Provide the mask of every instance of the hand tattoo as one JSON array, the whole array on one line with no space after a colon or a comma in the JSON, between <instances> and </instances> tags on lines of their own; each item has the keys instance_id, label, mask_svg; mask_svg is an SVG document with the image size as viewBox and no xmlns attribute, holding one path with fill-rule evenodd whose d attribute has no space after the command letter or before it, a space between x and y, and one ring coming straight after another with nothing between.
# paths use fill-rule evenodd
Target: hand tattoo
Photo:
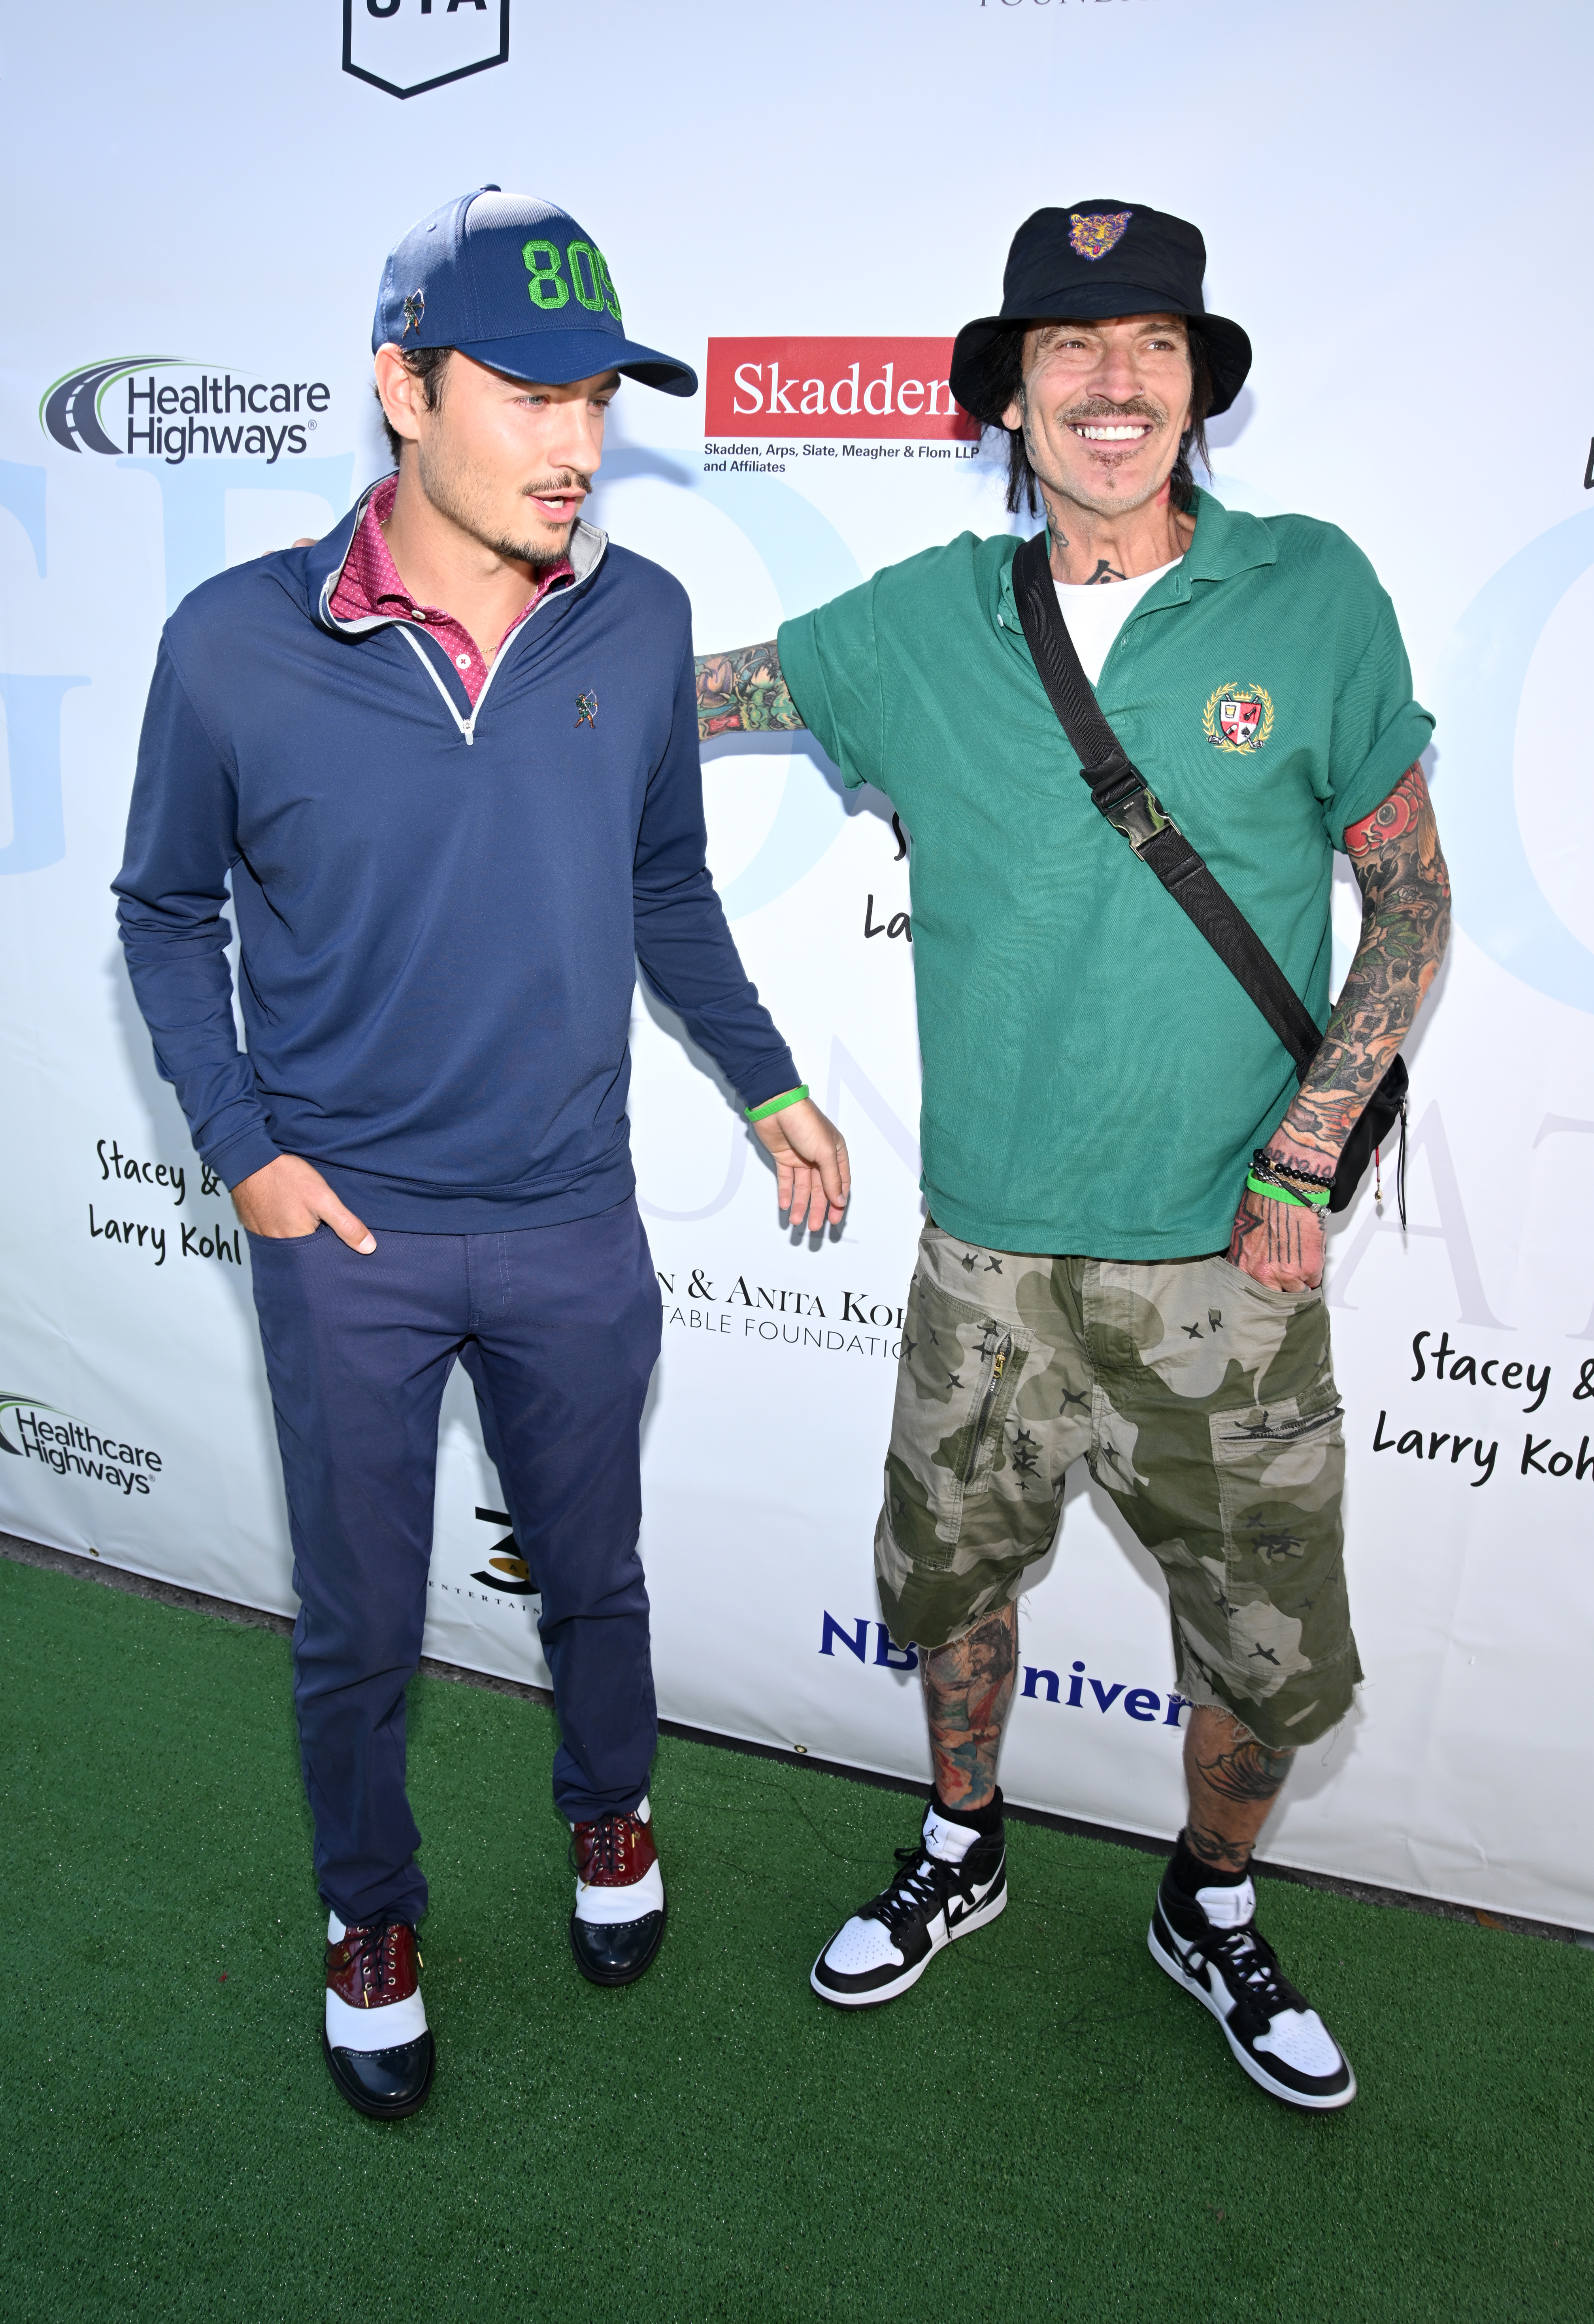
<instances>
[{"instance_id":1,"label":"hand tattoo","mask_svg":"<svg viewBox=\"0 0 1594 2324\"><path fill-rule=\"evenodd\" d=\"M1012 1695L1017 1666L1017 1612L1010 1604L981 1620L962 1638L925 1655L921 1667L937 1792L946 1806L983 1807L994 1794L998 1757L1004 1722Z\"/></svg>"},{"instance_id":2,"label":"hand tattoo","mask_svg":"<svg viewBox=\"0 0 1594 2324\"><path fill-rule=\"evenodd\" d=\"M1230 1262L1255 1277L1265 1265L1298 1278L1313 1288L1321 1282L1324 1261L1323 1231L1321 1215L1315 1209L1257 1194L1247 1187L1234 1220L1228 1253Z\"/></svg>"},{"instance_id":3,"label":"hand tattoo","mask_svg":"<svg viewBox=\"0 0 1594 2324\"><path fill-rule=\"evenodd\" d=\"M699 736L703 740L722 733L793 730L805 724L785 685L775 641L771 641L729 654L700 656L695 661Z\"/></svg>"}]
</instances>

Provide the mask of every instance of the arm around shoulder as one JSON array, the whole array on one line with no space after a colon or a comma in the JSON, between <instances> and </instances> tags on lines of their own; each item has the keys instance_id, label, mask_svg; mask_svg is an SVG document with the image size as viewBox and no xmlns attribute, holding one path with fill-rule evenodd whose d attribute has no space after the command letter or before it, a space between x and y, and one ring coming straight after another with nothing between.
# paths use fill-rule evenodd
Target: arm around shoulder
<instances>
[{"instance_id":1,"label":"arm around shoulder","mask_svg":"<svg viewBox=\"0 0 1594 2324\"><path fill-rule=\"evenodd\" d=\"M788 731L801 728L805 723L793 700L782 672L777 641L772 640L737 650L696 657L695 669L699 740L731 732Z\"/></svg>"}]
</instances>

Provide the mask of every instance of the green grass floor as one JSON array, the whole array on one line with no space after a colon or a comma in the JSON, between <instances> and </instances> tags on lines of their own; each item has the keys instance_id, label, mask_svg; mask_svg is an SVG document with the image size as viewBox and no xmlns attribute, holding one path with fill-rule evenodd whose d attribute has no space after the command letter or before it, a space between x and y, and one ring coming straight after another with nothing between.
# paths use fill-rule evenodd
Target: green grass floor
<instances>
[{"instance_id":1,"label":"green grass floor","mask_svg":"<svg viewBox=\"0 0 1594 2324\"><path fill-rule=\"evenodd\" d=\"M848 2016L816 2002L806 1972L831 1926L880 1884L917 1820L904 1795L702 1745L666 1740L652 1789L673 1907L665 1950L640 1987L603 1994L580 1980L567 1951L567 1834L549 1804L550 1715L511 1697L425 1679L411 1692L410 1771L434 1903L421 1936L440 2065L428 2109L401 2126L365 2123L334 2095L318 2052L321 1932L291 1727L287 1645L275 1637L0 1560L5 1989L0 2006L0 2313L7 2319L570 2319L578 2324L682 2319L1589 2319L1594 2313L1589 2130L1594 1953L1267 1883L1263 1923L1355 2058L1363 2094L1348 2114L1313 2120L1284 2111L1240 2076L1212 2021L1156 1969L1144 1944L1156 1864L1128 1849L1011 1826L1008 1914L895 2007Z\"/></svg>"}]
</instances>

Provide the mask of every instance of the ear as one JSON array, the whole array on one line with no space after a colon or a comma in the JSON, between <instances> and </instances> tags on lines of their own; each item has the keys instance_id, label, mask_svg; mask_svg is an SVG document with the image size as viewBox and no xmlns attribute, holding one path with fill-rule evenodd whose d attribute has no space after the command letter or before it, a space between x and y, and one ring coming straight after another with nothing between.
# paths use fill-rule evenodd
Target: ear
<instances>
[{"instance_id":1,"label":"ear","mask_svg":"<svg viewBox=\"0 0 1594 2324\"><path fill-rule=\"evenodd\" d=\"M1010 430L1021 429L1025 421L1025 408L1021 399L1016 397L1005 409L1001 416L1001 426Z\"/></svg>"},{"instance_id":2,"label":"ear","mask_svg":"<svg viewBox=\"0 0 1594 2324\"><path fill-rule=\"evenodd\" d=\"M375 355L373 367L376 391L385 417L401 439L418 441L420 432L419 414L425 406L421 383L410 372L398 347L390 342L383 345Z\"/></svg>"}]
</instances>

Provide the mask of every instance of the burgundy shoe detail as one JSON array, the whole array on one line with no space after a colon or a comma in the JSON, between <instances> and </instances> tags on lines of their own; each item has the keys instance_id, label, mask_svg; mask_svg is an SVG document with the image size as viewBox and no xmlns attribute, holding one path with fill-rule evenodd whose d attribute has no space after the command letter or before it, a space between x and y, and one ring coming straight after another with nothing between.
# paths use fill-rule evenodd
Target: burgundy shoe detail
<instances>
[{"instance_id":1,"label":"burgundy shoe detail","mask_svg":"<svg viewBox=\"0 0 1594 2324\"><path fill-rule=\"evenodd\" d=\"M573 1834L572 1862L578 1877L587 1886L626 1887L641 1879L659 1858L650 1822L643 1822L635 1811L627 1815L611 1814L593 1822L576 1824Z\"/></svg>"},{"instance_id":2,"label":"burgundy shoe detail","mask_svg":"<svg viewBox=\"0 0 1594 2324\"><path fill-rule=\"evenodd\" d=\"M327 1987L351 2006L375 2008L407 1999L418 1990L418 1969L423 1965L418 1951L414 1926L394 1920L379 1920L373 1923L347 1925L343 1939L327 1941L326 1981Z\"/></svg>"}]
</instances>

